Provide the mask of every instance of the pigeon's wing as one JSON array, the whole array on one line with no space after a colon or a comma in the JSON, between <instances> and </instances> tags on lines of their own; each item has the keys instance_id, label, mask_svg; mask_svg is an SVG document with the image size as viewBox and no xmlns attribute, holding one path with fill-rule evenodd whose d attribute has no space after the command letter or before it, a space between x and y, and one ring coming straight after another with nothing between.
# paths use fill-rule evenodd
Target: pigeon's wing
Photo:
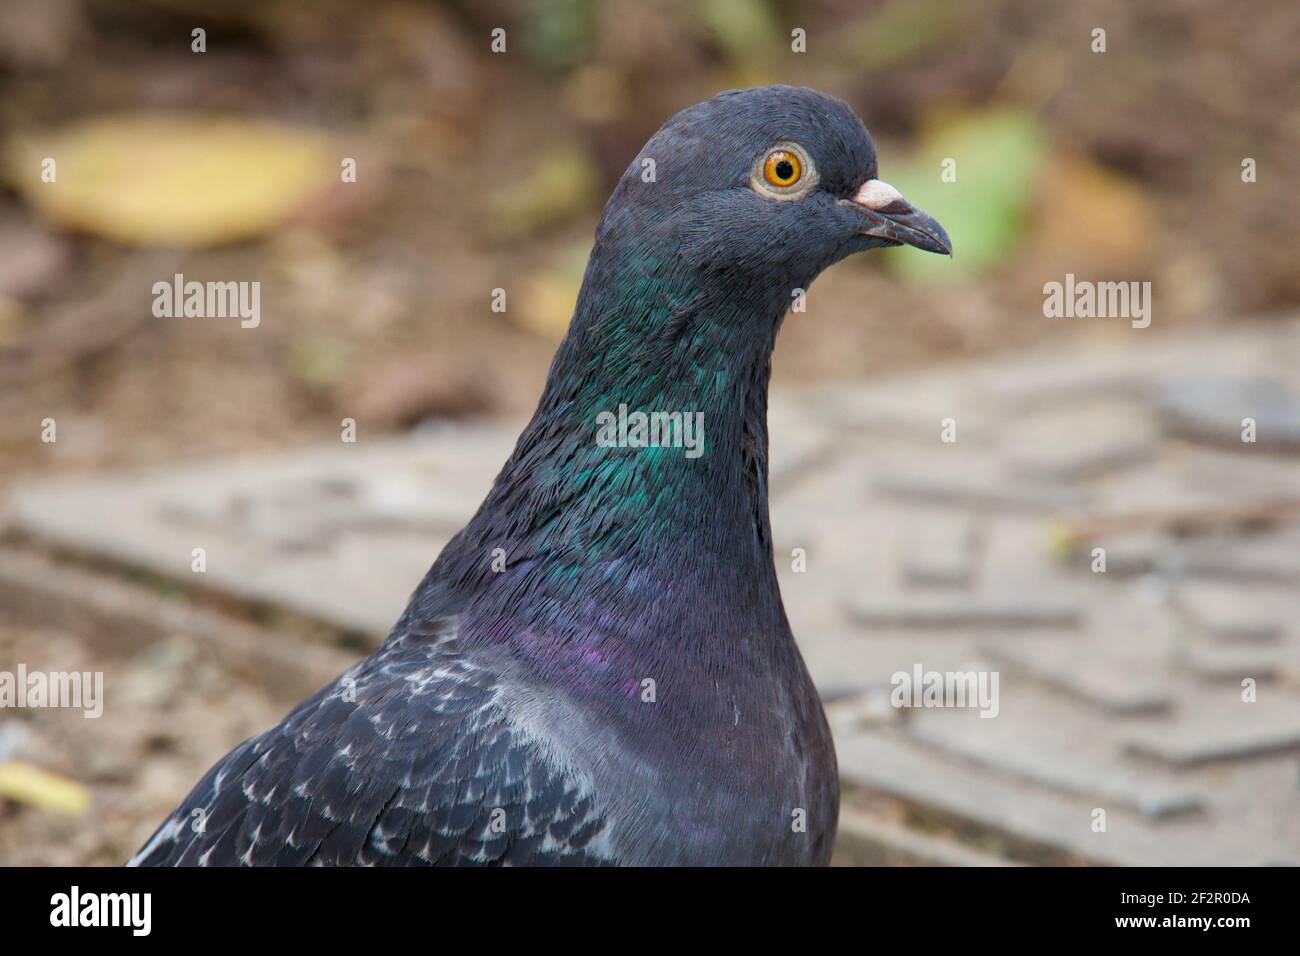
<instances>
[{"instance_id":1,"label":"pigeon's wing","mask_svg":"<svg viewBox=\"0 0 1300 956\"><path fill-rule=\"evenodd\" d=\"M381 649L293 711L280 725L241 744L212 768L128 865L368 865L587 864L604 862L597 846L604 826L585 780L508 720L498 675L457 649L452 618L424 626L402 625Z\"/></svg>"}]
</instances>

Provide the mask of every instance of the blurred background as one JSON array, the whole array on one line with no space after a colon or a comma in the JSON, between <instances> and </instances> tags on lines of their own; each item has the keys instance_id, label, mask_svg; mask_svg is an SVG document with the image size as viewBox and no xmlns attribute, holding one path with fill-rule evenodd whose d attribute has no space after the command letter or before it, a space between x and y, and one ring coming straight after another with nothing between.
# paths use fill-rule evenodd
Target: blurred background
<instances>
[{"instance_id":1,"label":"blurred background","mask_svg":"<svg viewBox=\"0 0 1300 956\"><path fill-rule=\"evenodd\" d=\"M946 225L957 250L951 261L903 249L854 258L819 278L806 312L786 322L775 360L774 456L787 455L786 545L827 538L820 589L785 583L794 628L835 712L856 834L843 862L1270 862L1299 859L1294 555L1297 331L1300 302L1300 18L1293 2L829 0L369 2L230 0L1 0L0 52L0 494L9 497L0 566L0 668L104 670L110 706L98 722L60 711L0 711L0 863L121 863L212 761L371 647L446 537L468 516L533 403L568 320L604 197L647 137L674 112L727 88L778 82L811 86L847 99L877 139L881 176ZM1027 676L1024 705L1003 720L903 729L877 705L891 671L979 659ZM261 324L154 318L150 287L172 277L261 282ZM1153 283L1153 323L1043 317L1043 284L1079 278ZM185 503L180 529L294 528L196 587L188 529L169 540L161 503ZM1186 705L1214 694L1235 703L1243 675L1276 687L1267 719L1217 743L1186 719L1230 727L1233 719ZM932 489L914 475L952 475L919 447L959 410L981 449L957 469L986 483ZM1070 561L1110 534L1131 572L1122 594L1070 575ZM905 551L931 534L1005 570L969 581ZM379 449L364 467L311 458L348 416ZM856 489L867 525L839 552L824 504L836 488ZM1266 463L1230 448L1238 418L1260 417ZM1052 589L1068 604L1044 616L987 601ZM1041 733L1059 697L1080 700L1067 746ZM1123 833L1099 847L1086 814L1112 804ZM419 459L416 478L372 489L365 475ZM1087 609L1129 602L1148 618L1096 622ZM1010 616L1047 637L992 642ZM337 467L343 493L295 485ZM264 570L297 557L308 570L281 583ZM349 581L372 597L373 613L346 599ZM287 500L313 514L307 542ZM1256 825L1245 794L1270 792ZM380 547L402 570L374 574ZM508 289L509 309L492 312L492 289ZM426 478L443 510L422 511ZM340 181L342 159L355 159L356 182ZM57 421L58 441L41 441L44 420ZM493 29L505 29L506 52L491 51ZM873 471L881 457L912 471ZM1021 430L1018 415L1052 412ZM892 581L883 597L863 581Z\"/></svg>"}]
</instances>

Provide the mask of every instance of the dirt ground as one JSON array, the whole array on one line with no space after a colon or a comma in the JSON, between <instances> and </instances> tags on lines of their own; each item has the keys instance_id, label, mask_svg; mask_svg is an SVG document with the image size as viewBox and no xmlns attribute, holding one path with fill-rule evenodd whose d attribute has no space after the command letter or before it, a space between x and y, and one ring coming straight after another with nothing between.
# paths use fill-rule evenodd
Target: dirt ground
<instances>
[{"instance_id":1,"label":"dirt ground","mask_svg":"<svg viewBox=\"0 0 1300 956\"><path fill-rule=\"evenodd\" d=\"M237 741L276 723L289 703L274 700L265 689L232 678L199 654L183 636L123 659L111 654L113 636L86 629L74 633L52 628L0 627L0 653L5 660L58 661L58 669L104 671L106 685L117 689L110 719L89 719L72 710L36 709L23 721L6 721L6 743L17 754L40 760L42 768L80 781L93 791L92 807L84 817L41 812L9 802L0 805L0 861L7 865L120 865L138 848L212 762Z\"/></svg>"}]
</instances>

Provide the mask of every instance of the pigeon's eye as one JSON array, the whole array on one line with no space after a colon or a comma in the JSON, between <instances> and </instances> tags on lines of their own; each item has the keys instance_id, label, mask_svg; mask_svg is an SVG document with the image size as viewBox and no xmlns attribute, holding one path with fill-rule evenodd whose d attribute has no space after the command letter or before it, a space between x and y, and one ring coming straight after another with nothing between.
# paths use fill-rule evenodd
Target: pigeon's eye
<instances>
[{"instance_id":1,"label":"pigeon's eye","mask_svg":"<svg viewBox=\"0 0 1300 956\"><path fill-rule=\"evenodd\" d=\"M790 187L797 183L802 175L802 163L798 156L789 150L779 149L770 152L764 160L764 177L769 185L777 187Z\"/></svg>"},{"instance_id":2,"label":"pigeon's eye","mask_svg":"<svg viewBox=\"0 0 1300 956\"><path fill-rule=\"evenodd\" d=\"M795 143L778 143L760 156L751 179L752 186L762 194L774 199L796 199L805 194L817 181L811 160L803 149Z\"/></svg>"}]
</instances>

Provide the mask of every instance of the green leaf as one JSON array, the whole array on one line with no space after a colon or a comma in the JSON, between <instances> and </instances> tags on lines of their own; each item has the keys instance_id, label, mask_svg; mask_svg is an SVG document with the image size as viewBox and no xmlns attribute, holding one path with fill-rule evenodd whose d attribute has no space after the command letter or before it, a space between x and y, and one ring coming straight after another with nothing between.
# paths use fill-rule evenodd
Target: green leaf
<instances>
[{"instance_id":1,"label":"green leaf","mask_svg":"<svg viewBox=\"0 0 1300 956\"><path fill-rule=\"evenodd\" d=\"M1042 168L1046 151L1046 135L1033 115L1017 109L1005 108L963 115L936 128L924 138L920 149L910 161L881 169L880 177L898 188L909 201L936 218L946 229L955 247L952 260L906 247L889 253L888 262L901 274L912 280L955 279L970 276L1001 262L1022 238L1033 186ZM945 162L950 161L956 181L944 182Z\"/></svg>"}]
</instances>

